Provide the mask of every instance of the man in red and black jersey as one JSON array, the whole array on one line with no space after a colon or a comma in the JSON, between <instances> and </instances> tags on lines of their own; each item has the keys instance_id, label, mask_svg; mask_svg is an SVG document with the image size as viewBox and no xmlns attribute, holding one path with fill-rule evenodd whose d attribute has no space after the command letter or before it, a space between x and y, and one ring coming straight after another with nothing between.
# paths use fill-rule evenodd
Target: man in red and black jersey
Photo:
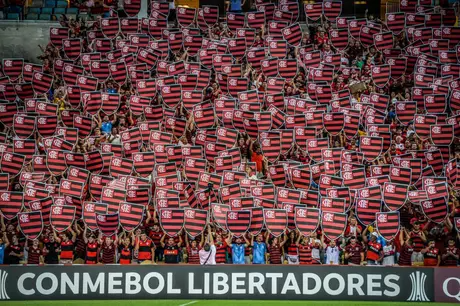
<instances>
[{"instance_id":1,"label":"man in red and black jersey","mask_svg":"<svg viewBox=\"0 0 460 306\"><path fill-rule=\"evenodd\" d=\"M151 261L154 259L155 253L155 245L152 240L148 237L147 236L145 232L142 232L140 236L140 237L137 238L135 249L138 253L138 262L141 263L145 261Z\"/></svg>"},{"instance_id":2,"label":"man in red and black jersey","mask_svg":"<svg viewBox=\"0 0 460 306\"><path fill-rule=\"evenodd\" d=\"M181 233L178 234L179 238L179 242L177 244L175 241L173 237L169 237L167 243L164 242L165 238L166 238L166 234L163 236L160 242L162 246L164 249L164 255L165 263L170 264L175 264L179 263L180 253L180 247L182 243Z\"/></svg>"},{"instance_id":3,"label":"man in red and black jersey","mask_svg":"<svg viewBox=\"0 0 460 306\"><path fill-rule=\"evenodd\" d=\"M380 265L380 264L384 257L382 245L377 241L378 236L377 232L372 232L370 236L370 241L368 241L367 234L367 228L366 228L362 235L364 243L367 243L367 247L366 256L367 265Z\"/></svg>"},{"instance_id":4,"label":"man in red and black jersey","mask_svg":"<svg viewBox=\"0 0 460 306\"><path fill-rule=\"evenodd\" d=\"M223 238L222 234L216 234L216 239L215 243L216 251L216 263L219 264L225 264L226 262L226 255L227 245L224 238Z\"/></svg>"},{"instance_id":5,"label":"man in red and black jersey","mask_svg":"<svg viewBox=\"0 0 460 306\"><path fill-rule=\"evenodd\" d=\"M299 263L302 265L311 265L313 261L312 258L312 247L310 243L309 242L309 237L302 236L299 232L298 235L297 244L299 256Z\"/></svg>"},{"instance_id":6,"label":"man in red and black jersey","mask_svg":"<svg viewBox=\"0 0 460 306\"><path fill-rule=\"evenodd\" d=\"M428 242L428 246L425 248L421 250L421 252L424 256L424 266L439 266L441 259L439 250L435 246L435 240L429 240Z\"/></svg>"},{"instance_id":7,"label":"man in red and black jersey","mask_svg":"<svg viewBox=\"0 0 460 306\"><path fill-rule=\"evenodd\" d=\"M160 229L159 225L155 223L150 229L149 234L149 236L152 240L155 246L156 246L154 260L155 262L162 261L163 261L163 249L161 245L160 241L164 234L162 230Z\"/></svg>"},{"instance_id":8,"label":"man in red and black jersey","mask_svg":"<svg viewBox=\"0 0 460 306\"><path fill-rule=\"evenodd\" d=\"M361 243L357 242L357 241L356 237L351 237L350 239L350 243L345 248L345 259L348 260L348 265L359 265L363 264L364 258L364 252Z\"/></svg>"},{"instance_id":9,"label":"man in red and black jersey","mask_svg":"<svg viewBox=\"0 0 460 306\"><path fill-rule=\"evenodd\" d=\"M19 264L20 260L24 255L23 248L19 242L18 236L14 235L11 238L12 243L9 246L6 253L7 254L5 262L5 264L11 264L9 265Z\"/></svg>"},{"instance_id":10,"label":"man in red and black jersey","mask_svg":"<svg viewBox=\"0 0 460 306\"><path fill-rule=\"evenodd\" d=\"M448 244L444 251L442 255L442 265L445 266L457 266L459 261L460 255L460 249L456 247L455 243L455 239L453 237L449 237L448 240Z\"/></svg>"},{"instance_id":11,"label":"man in red and black jersey","mask_svg":"<svg viewBox=\"0 0 460 306\"><path fill-rule=\"evenodd\" d=\"M69 230L70 234L66 232L62 234L62 238L57 236L57 232L53 231L54 238L56 242L60 244L60 259L59 263L64 264L70 264L73 262L74 252L74 246L76 239L76 232L71 229L73 228L69 227Z\"/></svg>"},{"instance_id":12,"label":"man in red and black jersey","mask_svg":"<svg viewBox=\"0 0 460 306\"><path fill-rule=\"evenodd\" d=\"M41 264L39 263L43 261L43 256L42 258L43 253L42 250L39 245L39 240L36 239L32 241L32 245L30 247L26 247L26 249L28 253L27 264Z\"/></svg>"},{"instance_id":13,"label":"man in red and black jersey","mask_svg":"<svg viewBox=\"0 0 460 306\"><path fill-rule=\"evenodd\" d=\"M193 264L200 264L199 252L201 249L205 240L204 239L204 232L202 232L201 235L201 241L198 243L196 239L195 239L190 242L189 241L188 234L185 235L186 248L187 250L188 263Z\"/></svg>"},{"instance_id":14,"label":"man in red and black jersey","mask_svg":"<svg viewBox=\"0 0 460 306\"><path fill-rule=\"evenodd\" d=\"M136 238L133 231L132 233L131 231L131 238L129 237L125 237L126 233L124 231L119 237L119 241L122 241L122 243L119 247L119 264L131 264L133 257L133 251L135 247L136 243Z\"/></svg>"},{"instance_id":15,"label":"man in red and black jersey","mask_svg":"<svg viewBox=\"0 0 460 306\"><path fill-rule=\"evenodd\" d=\"M419 221L415 221L413 224L413 229L409 232L405 229L403 229L403 231L406 236L405 241L407 238L411 238L413 242L413 251L412 258L413 256L412 262L418 264L422 264L424 256L420 253L424 247L427 240L425 235L422 229L421 230L421 225Z\"/></svg>"},{"instance_id":16,"label":"man in red and black jersey","mask_svg":"<svg viewBox=\"0 0 460 306\"><path fill-rule=\"evenodd\" d=\"M99 243L101 246L101 253L99 262L106 264L111 264L116 263L116 253L118 241L118 237L116 234L114 239L113 240L111 236L108 236L103 239L99 239Z\"/></svg>"},{"instance_id":17,"label":"man in red and black jersey","mask_svg":"<svg viewBox=\"0 0 460 306\"><path fill-rule=\"evenodd\" d=\"M85 263L86 264L97 264L98 260L98 254L99 244L95 237L93 233L90 233L89 238L87 235L87 227L85 223L85 227L83 235L83 240L86 246Z\"/></svg>"},{"instance_id":18,"label":"man in red and black jersey","mask_svg":"<svg viewBox=\"0 0 460 306\"><path fill-rule=\"evenodd\" d=\"M412 264L412 257L414 250L413 243L413 239L409 238L405 241L403 240L399 243L401 243L400 256L399 255L398 265L403 266L411 266ZM400 238L404 236L401 233Z\"/></svg>"}]
</instances>

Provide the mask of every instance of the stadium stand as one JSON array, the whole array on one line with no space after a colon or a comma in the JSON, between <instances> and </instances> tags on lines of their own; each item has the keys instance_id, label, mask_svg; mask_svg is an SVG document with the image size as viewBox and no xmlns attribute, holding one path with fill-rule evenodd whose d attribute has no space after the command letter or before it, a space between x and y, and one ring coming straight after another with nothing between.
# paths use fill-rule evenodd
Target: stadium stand
<instances>
[{"instance_id":1,"label":"stadium stand","mask_svg":"<svg viewBox=\"0 0 460 306\"><path fill-rule=\"evenodd\" d=\"M342 1L319 1L300 8L298 3L255 1L255 10L243 13L237 1L233 1L224 17L215 6L173 8L166 2L151 1L148 18L138 19L140 0L126 0L120 11L116 2L110 2L109 17L90 21L61 17L61 26L50 28L50 43L42 48L41 64L26 63L21 57L2 59L0 77L0 209L1 215L0 264L136 263L358 265L394 265L457 266L459 262L460 224L460 32L457 7L420 5L413 1L401 2L400 10L387 13L384 20L370 15L363 18L342 16ZM45 0L44 8L30 7L26 19L51 20L51 15L70 14L67 2ZM20 13L7 13L7 19L20 20Z\"/></svg>"}]
</instances>

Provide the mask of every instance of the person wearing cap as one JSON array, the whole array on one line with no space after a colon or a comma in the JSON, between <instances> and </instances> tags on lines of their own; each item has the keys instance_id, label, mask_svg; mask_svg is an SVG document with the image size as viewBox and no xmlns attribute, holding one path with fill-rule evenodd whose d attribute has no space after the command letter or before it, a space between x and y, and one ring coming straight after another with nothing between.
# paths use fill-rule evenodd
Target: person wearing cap
<instances>
[{"instance_id":1,"label":"person wearing cap","mask_svg":"<svg viewBox=\"0 0 460 306\"><path fill-rule=\"evenodd\" d=\"M367 265L380 265L380 264L383 259L383 255L382 246L377 240L378 236L379 236L377 232L372 232L370 236L370 241L368 240L367 235L367 227L363 232L362 236L363 240L367 245L366 257Z\"/></svg>"},{"instance_id":2,"label":"person wearing cap","mask_svg":"<svg viewBox=\"0 0 460 306\"><path fill-rule=\"evenodd\" d=\"M421 250L422 255L423 253L424 259L424 266L439 266L441 261L440 252L438 251L440 250L435 247L435 240L431 239L428 242L428 246Z\"/></svg>"}]
</instances>

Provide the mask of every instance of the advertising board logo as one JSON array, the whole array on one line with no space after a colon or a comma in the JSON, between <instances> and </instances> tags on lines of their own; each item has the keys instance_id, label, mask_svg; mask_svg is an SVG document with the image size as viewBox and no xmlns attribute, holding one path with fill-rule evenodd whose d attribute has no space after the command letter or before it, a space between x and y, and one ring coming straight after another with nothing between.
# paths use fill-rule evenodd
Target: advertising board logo
<instances>
[{"instance_id":1,"label":"advertising board logo","mask_svg":"<svg viewBox=\"0 0 460 306\"><path fill-rule=\"evenodd\" d=\"M6 280L8 276L8 273L5 271L0 270L0 300L9 300L10 298L7 293L6 290Z\"/></svg>"},{"instance_id":2,"label":"advertising board logo","mask_svg":"<svg viewBox=\"0 0 460 306\"><path fill-rule=\"evenodd\" d=\"M410 277L412 288L411 294L407 300L408 301L415 301L428 302L430 301L426 294L425 289L425 284L427 277L425 273L418 271L410 273Z\"/></svg>"}]
</instances>

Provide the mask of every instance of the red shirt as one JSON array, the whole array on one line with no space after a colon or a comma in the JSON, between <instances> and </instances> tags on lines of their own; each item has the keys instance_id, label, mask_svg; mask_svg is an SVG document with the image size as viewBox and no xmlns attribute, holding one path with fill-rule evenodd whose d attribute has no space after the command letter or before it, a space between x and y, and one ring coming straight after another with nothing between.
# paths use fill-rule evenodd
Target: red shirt
<instances>
[{"instance_id":1,"label":"red shirt","mask_svg":"<svg viewBox=\"0 0 460 306\"><path fill-rule=\"evenodd\" d=\"M347 246L346 245L345 252L351 255L352 256L348 258L348 262L352 264L359 265L361 262L361 254L363 251L363 249L361 245L359 244L355 244L353 247L351 244Z\"/></svg>"},{"instance_id":2,"label":"red shirt","mask_svg":"<svg viewBox=\"0 0 460 306\"><path fill-rule=\"evenodd\" d=\"M251 161L256 163L256 170L259 172L263 171L262 170L263 160L263 156L262 154L258 154L255 152L253 152L251 157Z\"/></svg>"},{"instance_id":3,"label":"red shirt","mask_svg":"<svg viewBox=\"0 0 460 306\"><path fill-rule=\"evenodd\" d=\"M424 265L427 266L437 266L438 261L439 251L437 248L431 248L433 249L428 249L428 250L424 255Z\"/></svg>"}]
</instances>

